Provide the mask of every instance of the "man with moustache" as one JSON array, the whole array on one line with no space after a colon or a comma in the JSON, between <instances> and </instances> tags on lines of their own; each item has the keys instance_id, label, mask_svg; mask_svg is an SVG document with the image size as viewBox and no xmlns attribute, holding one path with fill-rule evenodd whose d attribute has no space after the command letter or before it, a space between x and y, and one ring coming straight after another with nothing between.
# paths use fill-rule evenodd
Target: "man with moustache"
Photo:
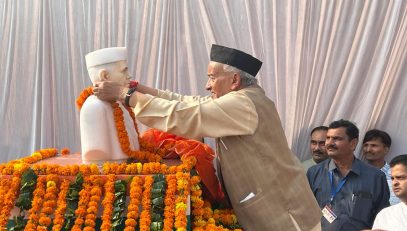
<instances>
[{"instance_id":1,"label":"man with moustache","mask_svg":"<svg viewBox=\"0 0 407 231\"><path fill-rule=\"evenodd\" d=\"M354 157L354 151L358 142L359 130L352 122L345 120L339 120L331 123L328 129L326 141L327 154L330 158L317 165L310 168L307 173L310 186L318 202L323 214L321 221L323 231L349 231L367 229L372 227L375 216L380 210L389 205L389 189L387 184L385 175L382 171L367 164Z\"/></svg>"},{"instance_id":2,"label":"man with moustache","mask_svg":"<svg viewBox=\"0 0 407 231\"><path fill-rule=\"evenodd\" d=\"M302 164L305 170L323 161L328 158L328 157L325 146L326 136L328 128L329 127L323 126L319 126L312 129L311 134L310 148L311 150L312 158L302 162Z\"/></svg>"},{"instance_id":3,"label":"man with moustache","mask_svg":"<svg viewBox=\"0 0 407 231\"><path fill-rule=\"evenodd\" d=\"M206 89L211 92L211 96L186 96L171 92L155 89L139 84L135 90L124 88L113 82L103 82L94 87L95 94L101 99L111 101L117 99L132 107L138 120L148 126L189 138L215 137L217 144L217 154L218 174L223 181L228 198L238 218L239 224L247 231L279 230L284 231L300 231L320 230L320 222L321 212L315 199L312 194L300 163L294 154L289 149L277 111L274 104L265 94L264 90L258 85L255 77L260 69L262 62L256 58L242 51L214 44L211 49L207 73L207 80Z\"/></svg>"},{"instance_id":4,"label":"man with moustache","mask_svg":"<svg viewBox=\"0 0 407 231\"><path fill-rule=\"evenodd\" d=\"M373 230L381 230L402 231L406 230L407 226L407 154L396 156L396 157L392 159L390 163L391 171L391 175L393 190L397 197L400 198L401 202L395 205L385 208L377 214L373 227Z\"/></svg>"},{"instance_id":5,"label":"man with moustache","mask_svg":"<svg viewBox=\"0 0 407 231\"><path fill-rule=\"evenodd\" d=\"M387 132L376 129L372 129L367 132L364 137L363 142L363 156L366 161L371 165L379 169L385 173L387 181L389 186L390 192L390 198L389 200L391 206L400 202L399 198L397 198L391 188L392 183L391 178L390 168L389 164L385 161L385 157L389 152L391 144L391 137Z\"/></svg>"}]
</instances>

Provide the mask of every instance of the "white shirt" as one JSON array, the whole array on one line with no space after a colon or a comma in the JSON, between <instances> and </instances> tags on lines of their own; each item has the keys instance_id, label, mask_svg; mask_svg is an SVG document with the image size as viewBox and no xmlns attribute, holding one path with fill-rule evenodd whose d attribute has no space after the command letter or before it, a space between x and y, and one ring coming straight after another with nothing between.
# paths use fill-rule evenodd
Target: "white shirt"
<instances>
[{"instance_id":1,"label":"white shirt","mask_svg":"<svg viewBox=\"0 0 407 231\"><path fill-rule=\"evenodd\" d=\"M378 213L374 222L372 230L379 229L389 231L403 231L407 230L407 206L405 203L401 202L397 204L386 208L385 208Z\"/></svg>"}]
</instances>

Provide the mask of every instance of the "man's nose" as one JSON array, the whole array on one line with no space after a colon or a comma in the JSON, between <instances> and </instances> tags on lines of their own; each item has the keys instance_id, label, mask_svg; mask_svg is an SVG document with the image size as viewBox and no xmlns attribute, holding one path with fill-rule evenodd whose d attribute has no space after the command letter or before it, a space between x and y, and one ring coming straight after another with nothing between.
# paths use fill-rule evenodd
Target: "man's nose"
<instances>
[{"instance_id":1,"label":"man's nose","mask_svg":"<svg viewBox=\"0 0 407 231\"><path fill-rule=\"evenodd\" d=\"M211 86L209 82L209 79L206 84L205 89L209 91L210 89L211 91Z\"/></svg>"}]
</instances>

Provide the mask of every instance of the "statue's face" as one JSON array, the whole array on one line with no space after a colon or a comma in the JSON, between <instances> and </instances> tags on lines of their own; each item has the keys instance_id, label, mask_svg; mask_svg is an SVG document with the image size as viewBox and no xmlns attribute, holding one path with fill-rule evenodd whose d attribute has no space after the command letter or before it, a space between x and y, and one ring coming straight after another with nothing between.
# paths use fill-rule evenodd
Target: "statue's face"
<instances>
[{"instance_id":1,"label":"statue's face","mask_svg":"<svg viewBox=\"0 0 407 231\"><path fill-rule=\"evenodd\" d=\"M110 81L114 81L122 84L127 87L130 82L130 79L131 77L128 70L127 61L123 60L124 61L119 61L115 63L112 68L110 68L108 76L108 78Z\"/></svg>"}]
</instances>

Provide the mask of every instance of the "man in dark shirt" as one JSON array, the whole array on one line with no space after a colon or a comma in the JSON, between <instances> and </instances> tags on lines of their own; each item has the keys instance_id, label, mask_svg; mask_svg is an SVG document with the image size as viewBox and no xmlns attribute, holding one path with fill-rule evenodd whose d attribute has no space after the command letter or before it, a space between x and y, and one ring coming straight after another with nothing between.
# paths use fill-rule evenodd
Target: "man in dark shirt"
<instances>
[{"instance_id":1,"label":"man in dark shirt","mask_svg":"<svg viewBox=\"0 0 407 231\"><path fill-rule=\"evenodd\" d=\"M326 140L326 147L328 155L330 158L317 165L310 168L307 173L309 183L323 213L321 221L323 231L351 231L371 228L376 214L383 208L389 206L389 190L385 175L382 171L362 162L354 157L354 151L357 145L359 133L358 128L351 121L341 120L330 123Z\"/></svg>"}]
</instances>

